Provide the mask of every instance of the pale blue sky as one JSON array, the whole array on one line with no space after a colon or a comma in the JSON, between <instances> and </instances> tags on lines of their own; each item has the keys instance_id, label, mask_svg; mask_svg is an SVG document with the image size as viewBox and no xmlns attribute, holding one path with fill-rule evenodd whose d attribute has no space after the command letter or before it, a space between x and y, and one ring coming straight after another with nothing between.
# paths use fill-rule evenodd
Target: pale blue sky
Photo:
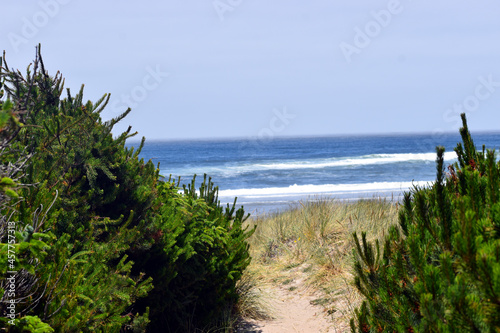
<instances>
[{"instance_id":1,"label":"pale blue sky","mask_svg":"<svg viewBox=\"0 0 500 333\"><path fill-rule=\"evenodd\" d=\"M11 66L22 69L34 58L36 44L41 42L45 64L52 74L59 69L66 78L66 86L75 91L85 83L87 99L95 100L108 91L112 96L111 103L103 114L104 119L115 116L129 104L134 111L116 129L123 130L129 125L148 139L172 139L263 136L327 135L408 132L457 131L459 110L470 111L469 122L473 130L500 130L500 4L499 0L466 1L354 0L346 1L308 0L182 0L148 1L43 0L39 1L11 1L2 3L0 44Z\"/></svg>"}]
</instances>

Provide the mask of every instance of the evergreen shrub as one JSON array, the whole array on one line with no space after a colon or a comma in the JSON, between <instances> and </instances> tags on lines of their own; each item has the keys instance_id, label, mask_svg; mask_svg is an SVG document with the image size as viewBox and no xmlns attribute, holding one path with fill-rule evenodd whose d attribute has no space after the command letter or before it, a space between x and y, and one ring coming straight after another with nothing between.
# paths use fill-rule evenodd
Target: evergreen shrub
<instances>
[{"instance_id":1,"label":"evergreen shrub","mask_svg":"<svg viewBox=\"0 0 500 333\"><path fill-rule=\"evenodd\" d=\"M156 241L152 248L139 255L137 268L149 273L155 282L153 291L144 299L138 303L150 307L151 332L157 332L166 329L170 332L188 332L191 327L205 327L207 323L224 324L224 314L231 311L237 299L236 284L250 260L246 239L253 233L254 229L243 228L242 224L248 218L242 208L235 210L235 204L224 209L220 204L217 197L218 190L206 175L198 191L195 191L195 177L189 186L184 186L182 191L173 181L163 182L158 186L158 213L155 217L152 227L159 231L154 237Z\"/></svg>"},{"instance_id":2,"label":"evergreen shrub","mask_svg":"<svg viewBox=\"0 0 500 333\"><path fill-rule=\"evenodd\" d=\"M47 73L38 48L36 59L24 75L9 68L2 57L0 63L0 295L1 325L9 332L35 331L44 332L140 332L176 331L187 332L197 329L213 327L237 299L235 285L250 260L246 240L253 231L242 228L242 224L247 217L242 209L222 208L217 197L218 189L206 178L197 192L194 181L187 187L161 180L158 168L139 157L145 138L136 149L126 147L125 141L136 134L129 129L114 138L112 132L114 125L129 113L130 109L113 119L104 122L100 116L111 96L105 95L95 103L83 100L83 87L75 96L63 88L64 80L59 72L53 77ZM15 261L9 266L8 225L15 225ZM16 302L15 327L4 315L11 300ZM15 297L9 296L7 285L12 274L7 271L14 271Z\"/></svg>"},{"instance_id":3,"label":"evergreen shrub","mask_svg":"<svg viewBox=\"0 0 500 333\"><path fill-rule=\"evenodd\" d=\"M445 169L443 157L444 147L437 147L437 178L432 186L420 188L416 187L404 196L404 201L399 216L399 225L392 227L383 241L383 251L378 241L371 243L366 240L366 234L353 235L356 244L355 285L366 299L351 320L351 332L500 332L500 166L494 150L477 150L467 127L466 116L462 114L463 126L460 130L463 142L455 148L458 158L457 162Z\"/></svg>"}]
</instances>

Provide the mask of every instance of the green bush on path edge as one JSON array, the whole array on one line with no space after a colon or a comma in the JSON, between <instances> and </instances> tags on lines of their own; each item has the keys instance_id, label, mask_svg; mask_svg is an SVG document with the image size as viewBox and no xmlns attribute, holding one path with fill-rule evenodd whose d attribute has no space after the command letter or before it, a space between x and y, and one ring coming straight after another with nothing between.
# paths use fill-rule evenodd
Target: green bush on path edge
<instances>
[{"instance_id":1,"label":"green bush on path edge","mask_svg":"<svg viewBox=\"0 0 500 333\"><path fill-rule=\"evenodd\" d=\"M4 56L0 61L0 238L0 310L4 315L0 320L5 332L186 332L220 326L237 301L236 284L250 261L247 239L255 229L245 229L242 225L248 216L234 205L221 208L217 196L218 190L207 176L196 192L194 178L188 187L160 177L159 167L138 158L145 138L136 150L125 147L125 141L136 134L129 129L116 137L112 136L112 127L129 113L130 109L113 119L103 122L100 115L111 97L106 94L95 103L83 101L83 87L75 96L63 88L64 81L60 73L50 77L46 70L38 46L36 59L28 68L25 75L8 67Z\"/></svg>"},{"instance_id":2,"label":"green bush on path edge","mask_svg":"<svg viewBox=\"0 0 500 333\"><path fill-rule=\"evenodd\" d=\"M399 225L393 226L381 244L366 242L366 233L352 235L356 244L355 285L365 299L351 322L351 332L500 332L500 165L493 150L477 151L467 127L466 116L462 114L463 126L460 130L463 142L455 148L458 158L457 162L449 166L446 174L443 158L444 148L437 147L437 176L435 184L427 188L415 188L405 194L403 206L399 213Z\"/></svg>"}]
</instances>

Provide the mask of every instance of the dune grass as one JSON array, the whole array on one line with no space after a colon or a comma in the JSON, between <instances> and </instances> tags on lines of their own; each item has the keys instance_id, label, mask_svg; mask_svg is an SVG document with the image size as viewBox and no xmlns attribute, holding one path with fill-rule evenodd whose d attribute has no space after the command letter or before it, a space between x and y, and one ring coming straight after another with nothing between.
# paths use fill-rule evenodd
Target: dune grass
<instances>
[{"instance_id":1,"label":"dune grass","mask_svg":"<svg viewBox=\"0 0 500 333\"><path fill-rule=\"evenodd\" d=\"M256 233L249 239L252 262L242 282L246 286L245 293L240 293L240 313L251 318L262 318L270 313L263 286L277 285L294 290L293 281L298 279L318 297L313 303L324 306L325 312L329 314L333 322L344 325L348 322L355 308L359 303L360 297L352 285L351 271L354 245L351 233L366 231L371 239L382 238L390 225L397 223L398 204L387 200L379 199L363 200L355 202L345 202L333 199L317 198L316 199L297 203L284 212L271 214L254 218L247 222L251 225L257 225Z\"/></svg>"}]
</instances>

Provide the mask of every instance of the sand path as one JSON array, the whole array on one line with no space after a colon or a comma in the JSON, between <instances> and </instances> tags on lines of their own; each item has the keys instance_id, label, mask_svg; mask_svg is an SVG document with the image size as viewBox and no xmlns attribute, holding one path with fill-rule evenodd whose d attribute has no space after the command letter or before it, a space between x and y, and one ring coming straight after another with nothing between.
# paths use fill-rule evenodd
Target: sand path
<instances>
[{"instance_id":1,"label":"sand path","mask_svg":"<svg viewBox=\"0 0 500 333\"><path fill-rule=\"evenodd\" d=\"M292 283L285 285L274 286L268 291L272 296L271 305L274 319L270 320L246 320L241 323L237 331L239 333L326 333L349 332L348 327L340 327L334 324L327 317L324 307L314 304L318 297L312 293L312 291L306 287L302 279L296 279Z\"/></svg>"},{"instance_id":2,"label":"sand path","mask_svg":"<svg viewBox=\"0 0 500 333\"><path fill-rule=\"evenodd\" d=\"M308 332L315 333L326 333L335 332L326 318L324 317L323 310L320 306L315 306L310 303L315 297L304 294L293 293L285 290L276 290L275 313L276 320L256 321L251 320L245 323L239 332L272 333L284 333L291 332L304 333Z\"/></svg>"}]
</instances>

